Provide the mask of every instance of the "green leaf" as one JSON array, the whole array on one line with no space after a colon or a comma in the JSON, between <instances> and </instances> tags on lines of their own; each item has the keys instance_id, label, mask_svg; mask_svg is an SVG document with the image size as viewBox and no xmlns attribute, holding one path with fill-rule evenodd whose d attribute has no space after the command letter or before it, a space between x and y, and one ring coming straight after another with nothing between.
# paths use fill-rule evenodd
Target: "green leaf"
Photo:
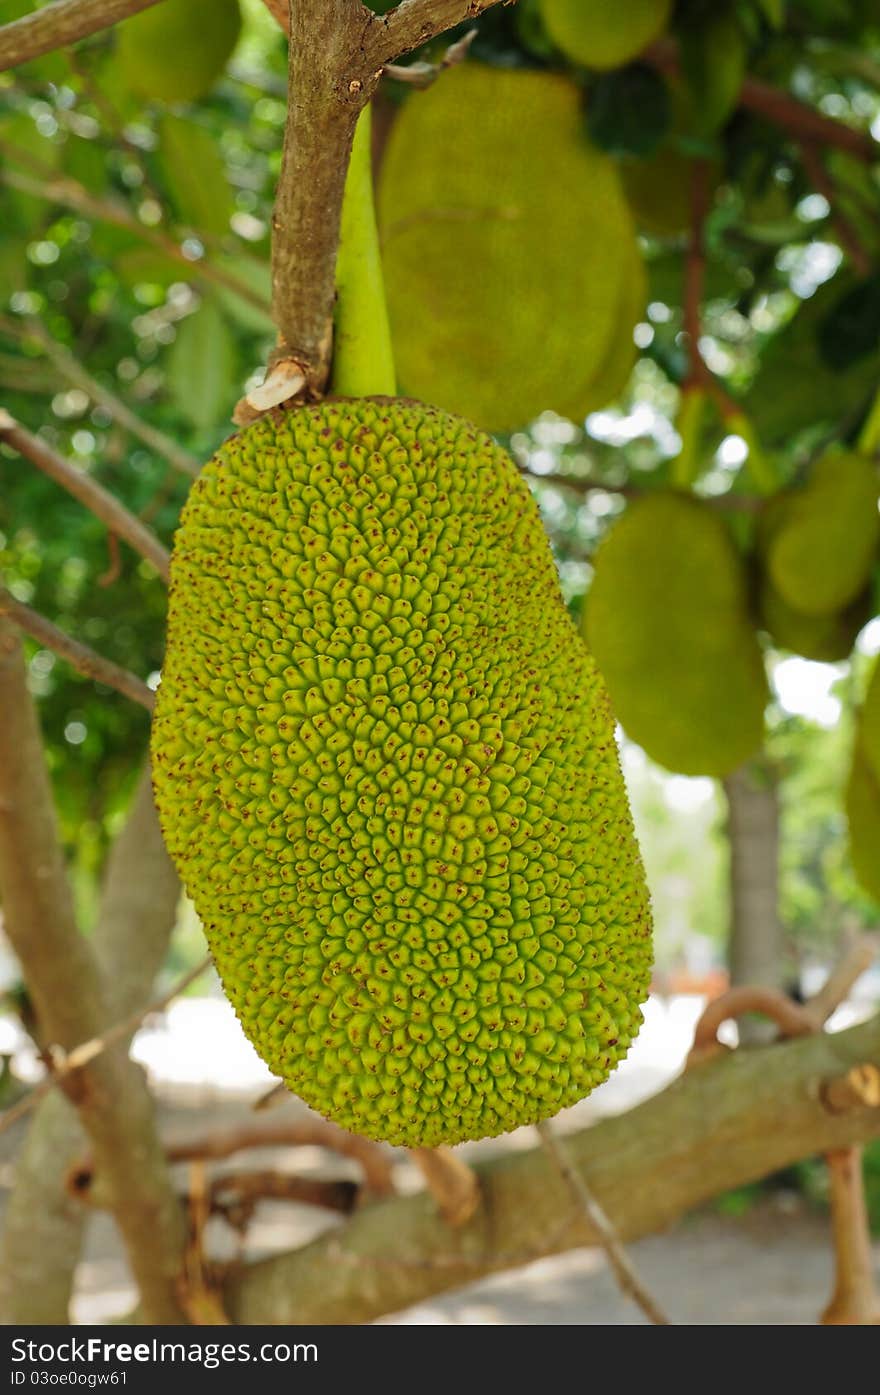
<instances>
[{"instance_id":1,"label":"green leaf","mask_svg":"<svg viewBox=\"0 0 880 1395\"><path fill-rule=\"evenodd\" d=\"M779 31L784 27L785 19L785 0L756 0L757 6L770 26Z\"/></svg>"},{"instance_id":2,"label":"green leaf","mask_svg":"<svg viewBox=\"0 0 880 1395\"><path fill-rule=\"evenodd\" d=\"M599 76L591 88L588 100L587 123L589 134L596 145L612 154L645 157L655 152L664 140L671 125L671 102L668 88L662 77L654 70L642 64L633 65Z\"/></svg>"},{"instance_id":3,"label":"green leaf","mask_svg":"<svg viewBox=\"0 0 880 1395\"><path fill-rule=\"evenodd\" d=\"M225 164L220 153L216 137L204 127L181 117L166 114L159 123L159 164L167 190L179 219L196 233L217 237L227 234L235 206Z\"/></svg>"},{"instance_id":4,"label":"green leaf","mask_svg":"<svg viewBox=\"0 0 880 1395\"><path fill-rule=\"evenodd\" d=\"M42 182L57 169L61 147L52 139L41 134L31 116L23 111L5 113L0 121L0 145L3 165L37 183ZM6 206L15 212L19 226L33 234L46 217L47 211L46 201L40 197L11 188L6 193Z\"/></svg>"},{"instance_id":5,"label":"green leaf","mask_svg":"<svg viewBox=\"0 0 880 1395\"><path fill-rule=\"evenodd\" d=\"M234 340L222 311L213 300L205 300L196 313L184 320L178 327L177 336L168 356L167 379L170 393L179 410L201 431L216 430L229 415L233 405L237 359Z\"/></svg>"},{"instance_id":6,"label":"green leaf","mask_svg":"<svg viewBox=\"0 0 880 1395\"><path fill-rule=\"evenodd\" d=\"M845 292L824 317L818 327L818 344L822 359L834 372L843 373L867 355L876 355L880 337L880 276L865 282L861 282Z\"/></svg>"}]
</instances>

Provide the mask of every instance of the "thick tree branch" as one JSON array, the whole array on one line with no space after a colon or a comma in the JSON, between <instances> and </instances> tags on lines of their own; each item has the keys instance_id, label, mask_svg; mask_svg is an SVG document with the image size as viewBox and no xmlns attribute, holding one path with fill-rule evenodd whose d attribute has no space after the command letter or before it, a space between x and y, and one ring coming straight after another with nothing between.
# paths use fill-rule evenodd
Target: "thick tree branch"
<instances>
[{"instance_id":1,"label":"thick tree branch","mask_svg":"<svg viewBox=\"0 0 880 1395\"><path fill-rule=\"evenodd\" d=\"M52 51L65 47L117 23L159 2L159 0L55 0L55 2L0 28L0 72Z\"/></svg>"},{"instance_id":2,"label":"thick tree branch","mask_svg":"<svg viewBox=\"0 0 880 1395\"><path fill-rule=\"evenodd\" d=\"M105 524L111 532L125 541L154 567L162 579L167 582L169 575L169 554L156 535L111 494L81 469L73 465L57 453L45 442L25 429L7 412L0 407L0 438L71 494Z\"/></svg>"},{"instance_id":3,"label":"thick tree branch","mask_svg":"<svg viewBox=\"0 0 880 1395\"><path fill-rule=\"evenodd\" d=\"M288 108L283 158L274 211L272 260L273 312L280 336L259 410L298 394L319 395L326 386L331 357L336 258L345 179L357 116L375 90L385 64L459 22L477 16L499 0L406 0L386 16L375 15L356 0L290 0Z\"/></svg>"},{"instance_id":4,"label":"thick tree branch","mask_svg":"<svg viewBox=\"0 0 880 1395\"><path fill-rule=\"evenodd\" d=\"M79 934L56 831L53 806L36 714L30 697L21 642L13 626L0 621L0 872L6 933L20 963L35 1006L43 1039L65 1051L98 1034L107 1017L96 958L86 940ZM148 1322L172 1323L184 1320L176 1287L182 1259L183 1235L182 1220L154 1125L151 1100L141 1071L128 1060L123 1046L99 1055L68 1081L68 1093L73 1098L105 1176Z\"/></svg>"},{"instance_id":5,"label":"thick tree branch","mask_svg":"<svg viewBox=\"0 0 880 1395\"><path fill-rule=\"evenodd\" d=\"M759 1178L803 1158L880 1135L880 1113L866 1108L832 1115L821 1102L821 1086L861 1063L880 1064L880 1020L879 1016L861 1027L730 1055L685 1075L660 1095L628 1113L567 1137L567 1149L624 1242L657 1230L721 1192ZM469 1225L455 1232L439 1217L429 1195L408 1196L362 1210L345 1229L294 1252L262 1261L229 1278L226 1290L226 1308L239 1323L361 1323L478 1278L545 1255L597 1243L596 1233L581 1215L574 1215L569 1191L540 1149L501 1156L477 1167L484 1202Z\"/></svg>"},{"instance_id":6,"label":"thick tree branch","mask_svg":"<svg viewBox=\"0 0 880 1395\"><path fill-rule=\"evenodd\" d=\"M69 1195L64 1185L67 1171L86 1145L75 1109L61 1092L53 1092L39 1105L16 1165L14 1183L5 1208L0 1263L0 1323L63 1324L68 1321L70 1297L81 1248L84 1217L81 1205ZM150 767L146 762L123 827L109 854L93 939L107 993L108 1017L116 1020L137 1010L148 998L177 916L181 887L161 837L152 794Z\"/></svg>"},{"instance_id":7,"label":"thick tree branch","mask_svg":"<svg viewBox=\"0 0 880 1395\"><path fill-rule=\"evenodd\" d=\"M82 674L118 691L151 712L155 704L155 693L139 678L68 635L40 614L18 600L0 585L0 625L5 616L34 639L63 658Z\"/></svg>"}]
</instances>

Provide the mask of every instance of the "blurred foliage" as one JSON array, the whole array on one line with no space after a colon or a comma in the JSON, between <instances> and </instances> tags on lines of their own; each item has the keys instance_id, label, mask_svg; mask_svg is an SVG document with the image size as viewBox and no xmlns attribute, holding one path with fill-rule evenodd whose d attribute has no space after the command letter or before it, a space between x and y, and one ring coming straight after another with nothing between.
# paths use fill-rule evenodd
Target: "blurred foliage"
<instances>
[{"instance_id":1,"label":"blurred foliage","mask_svg":"<svg viewBox=\"0 0 880 1395\"><path fill-rule=\"evenodd\" d=\"M198 102L145 102L132 93L115 58L121 32L102 34L0 77L0 173L5 208L0 243L0 390L5 408L116 494L169 544L189 482L156 450L136 438L47 352L44 335L72 351L92 379L200 460L228 434L233 404L260 372L273 341L268 264L271 201L280 164L286 88L286 42L260 0L243 0L243 33L221 78ZM765 119L735 106L739 73L747 71L863 132L880 123L880 7L875 0L677 0L672 29L685 43L684 78L674 85L643 61L605 74L573 71L583 91L584 134L633 168L668 148L681 160L707 159L718 178L707 223L702 350L712 372L743 405L781 483L801 479L823 442L854 440L880 380L880 196L876 168L835 151L824 158L836 203L811 186L795 142ZM673 425L688 364L682 335L687 236L641 237L651 285L646 315L636 330L640 358L623 400L577 424L546 416L509 441L515 456L530 472L573 614L579 617L596 546L625 503L623 492L665 486L680 443ZM156 675L162 661L164 593L152 571L122 546L117 564L103 525L5 447L0 449L0 565L14 593L72 634L142 675ZM845 664L832 671L842 718L826 726L774 707L768 745L785 770L783 908L788 931L805 949L822 949L848 924L871 923L873 907L856 888L848 865L841 801L849 750L854 678ZM39 697L65 840L76 869L81 902L88 913L107 840L129 795L148 732L145 714L30 645L32 681ZM659 955L671 962L694 933L717 945L724 937L724 819L714 786L667 777L633 754L626 763L663 928ZM521 0L482 15L472 53L480 59L511 66L565 66L542 26L539 0ZM715 410L702 427L700 493L710 498L754 494L743 442ZM868 279L858 278L838 240L842 211L876 269ZM753 541L753 513L726 514L742 547ZM467 24L405 61L436 62ZM387 111L419 94L389 81L380 100ZM31 8L21 0L0 0L0 22ZM730 34L738 64L731 78Z\"/></svg>"}]
</instances>

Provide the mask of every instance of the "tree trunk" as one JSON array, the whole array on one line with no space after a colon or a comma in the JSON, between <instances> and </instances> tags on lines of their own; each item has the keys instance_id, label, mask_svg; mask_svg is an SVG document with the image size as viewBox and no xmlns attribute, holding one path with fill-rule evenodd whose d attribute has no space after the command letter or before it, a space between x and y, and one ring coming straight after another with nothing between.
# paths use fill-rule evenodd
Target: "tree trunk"
<instances>
[{"instance_id":1,"label":"tree trunk","mask_svg":"<svg viewBox=\"0 0 880 1395\"><path fill-rule=\"evenodd\" d=\"M16 1163L14 1184L7 1205L0 1248L0 1323L66 1324L86 1213L81 1205L67 1194L64 1183L69 1165L86 1149L85 1136L73 1105L58 1091L40 1103ZM124 824L108 858L93 944L104 974L113 1021L124 1018L149 1001L153 980L161 965L176 918L181 886L163 844L153 803L149 766L146 762Z\"/></svg>"},{"instance_id":2,"label":"tree trunk","mask_svg":"<svg viewBox=\"0 0 880 1395\"><path fill-rule=\"evenodd\" d=\"M728 959L732 985L752 984L777 988L785 986L784 940L779 912L779 777L775 766L764 757L741 767L723 782L728 804L728 831L730 850L730 931ZM746 1019L740 1026L740 1039L747 1044L770 1039L774 1033L772 1025Z\"/></svg>"}]
</instances>

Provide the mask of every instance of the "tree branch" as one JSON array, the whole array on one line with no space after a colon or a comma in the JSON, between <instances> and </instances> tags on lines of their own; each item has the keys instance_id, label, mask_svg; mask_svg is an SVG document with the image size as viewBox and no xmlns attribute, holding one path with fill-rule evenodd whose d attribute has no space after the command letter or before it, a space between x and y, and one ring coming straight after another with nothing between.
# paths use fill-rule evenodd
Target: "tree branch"
<instances>
[{"instance_id":1,"label":"tree branch","mask_svg":"<svg viewBox=\"0 0 880 1395\"><path fill-rule=\"evenodd\" d=\"M38 321L29 318L20 330L15 326L13 332L32 335L42 347L47 356L64 378L83 390L91 400L102 406L115 421L180 472L193 477L197 476L201 467L200 462L164 433L144 421L114 393L92 377L69 350L52 338ZM3 321L3 327L12 329L8 321Z\"/></svg>"},{"instance_id":2,"label":"tree branch","mask_svg":"<svg viewBox=\"0 0 880 1395\"><path fill-rule=\"evenodd\" d=\"M26 430L7 412L0 407L0 438L66 490L107 526L111 533L123 539L155 568L161 578L167 582L169 577L169 553L152 531L147 527L118 500L81 469L68 462L38 437Z\"/></svg>"},{"instance_id":3,"label":"tree branch","mask_svg":"<svg viewBox=\"0 0 880 1395\"><path fill-rule=\"evenodd\" d=\"M151 712L155 704L155 693L139 678L68 635L40 614L18 600L0 585L0 625L4 615L23 631L47 648L58 654L82 674L118 691Z\"/></svg>"},{"instance_id":4,"label":"tree branch","mask_svg":"<svg viewBox=\"0 0 880 1395\"><path fill-rule=\"evenodd\" d=\"M55 2L0 28L0 72L52 51L65 47L106 28L159 2L159 0L55 0Z\"/></svg>"},{"instance_id":5,"label":"tree branch","mask_svg":"<svg viewBox=\"0 0 880 1395\"><path fill-rule=\"evenodd\" d=\"M83 1131L74 1107L60 1091L53 1091L38 1107L17 1160L13 1185L5 1208L0 1259L0 1323L63 1324L69 1320L69 1304L81 1246L84 1218L82 1207L67 1192L64 1179L74 1159L85 1150ZM177 917L181 884L164 846L153 801L150 768L146 762L124 824L109 853L93 940L107 994L109 1022L132 1012L147 999Z\"/></svg>"},{"instance_id":6,"label":"tree branch","mask_svg":"<svg viewBox=\"0 0 880 1395\"><path fill-rule=\"evenodd\" d=\"M557 1136L549 1120L536 1125L546 1151L565 1182L576 1204L596 1233L608 1259L621 1291L639 1307L653 1325L670 1325L668 1318L645 1287L606 1214L589 1187L581 1172L574 1167L565 1143Z\"/></svg>"},{"instance_id":7,"label":"tree branch","mask_svg":"<svg viewBox=\"0 0 880 1395\"><path fill-rule=\"evenodd\" d=\"M79 934L56 832L53 806L36 714L27 686L26 668L20 639L13 627L0 621L0 872L6 933L20 963L36 1009L43 1039L65 1050L99 1034L107 1012L100 985L98 964L86 940ZM94 1059L67 1082L109 1187L115 1216L124 1240L148 1322L175 1323L184 1320L176 1289L184 1242L182 1219L154 1126L151 1101L142 1073L119 1047Z\"/></svg>"},{"instance_id":8,"label":"tree branch","mask_svg":"<svg viewBox=\"0 0 880 1395\"><path fill-rule=\"evenodd\" d=\"M870 134L857 130L821 113L786 92L752 76L746 76L739 94L740 107L762 117L781 127L797 140L810 142L844 151L867 163L876 162L880 147ZM670 39L662 39L648 47L641 56L643 61L668 74L676 76L680 73L680 59L677 42Z\"/></svg>"},{"instance_id":9,"label":"tree branch","mask_svg":"<svg viewBox=\"0 0 880 1395\"><path fill-rule=\"evenodd\" d=\"M820 148L813 142L805 140L800 143L801 159L806 173L815 190L824 197L829 206L831 223L837 234L841 247L859 276L868 277L872 269L872 258L862 243L856 228L840 207L833 181L825 166Z\"/></svg>"},{"instance_id":10,"label":"tree branch","mask_svg":"<svg viewBox=\"0 0 880 1395\"><path fill-rule=\"evenodd\" d=\"M374 92L385 64L459 22L478 15L500 0L406 0L386 16L375 15L356 0L290 0L288 105L282 165L273 217L272 275L274 316L280 337L261 400L250 394L259 411L302 392L306 397L319 395L325 390L331 358L336 259L345 179L357 117Z\"/></svg>"},{"instance_id":11,"label":"tree branch","mask_svg":"<svg viewBox=\"0 0 880 1395\"><path fill-rule=\"evenodd\" d=\"M431 39L466 21L476 19L500 0L403 0L400 4L384 16L374 16L364 36L364 53L370 68L380 68Z\"/></svg>"},{"instance_id":12,"label":"tree branch","mask_svg":"<svg viewBox=\"0 0 880 1395\"><path fill-rule=\"evenodd\" d=\"M730 1055L682 1077L661 1094L624 1115L566 1137L574 1168L584 1176L624 1243L657 1230L721 1192L748 1183L803 1158L880 1135L880 1113L862 1109L834 1116L821 1104L820 1086L864 1062L880 1063L880 1020L879 1016L861 1027ZM597 1243L597 1234L582 1216L573 1217L569 1191L539 1149L499 1157L477 1167L484 1202L468 1227L450 1230L427 1195L408 1196L362 1210L345 1228L294 1252L258 1262L227 1280L225 1303L230 1315L239 1323L362 1323L487 1275L545 1255Z\"/></svg>"}]
</instances>

